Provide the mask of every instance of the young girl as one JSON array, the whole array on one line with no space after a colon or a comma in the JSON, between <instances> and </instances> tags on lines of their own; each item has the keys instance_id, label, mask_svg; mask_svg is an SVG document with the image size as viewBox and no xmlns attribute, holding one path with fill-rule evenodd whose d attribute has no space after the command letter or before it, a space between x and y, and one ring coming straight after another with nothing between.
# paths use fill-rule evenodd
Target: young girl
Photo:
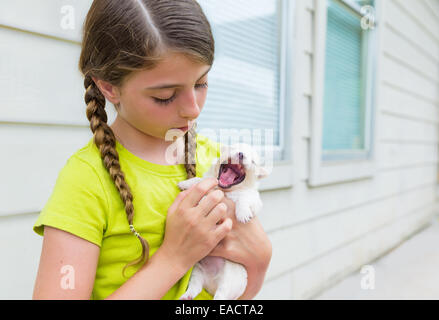
<instances>
[{"instance_id":1,"label":"young girl","mask_svg":"<svg viewBox=\"0 0 439 320\"><path fill-rule=\"evenodd\" d=\"M33 295L35 299L177 299L186 291L193 265L207 255L220 256L245 266L248 273L248 286L241 299L252 299L261 288L271 257L271 244L257 217L246 224L236 223L234 202L226 198L221 190L212 190L218 184L216 179L204 180L183 193L178 189L177 182L196 176L201 178L214 159L219 156L220 145L195 132L195 121L204 105L207 93L207 74L214 61L214 41L209 23L196 0L94 0L85 20L79 67L84 77L86 112L94 138L71 156L59 174L52 194L34 225L34 231L44 236L41 258ZM173 142L167 136L171 129L181 128L184 139L184 158L169 163L169 151ZM112 126L107 125L106 99L116 106L117 116ZM195 299L212 299L212 295L203 290Z\"/></svg>"}]
</instances>

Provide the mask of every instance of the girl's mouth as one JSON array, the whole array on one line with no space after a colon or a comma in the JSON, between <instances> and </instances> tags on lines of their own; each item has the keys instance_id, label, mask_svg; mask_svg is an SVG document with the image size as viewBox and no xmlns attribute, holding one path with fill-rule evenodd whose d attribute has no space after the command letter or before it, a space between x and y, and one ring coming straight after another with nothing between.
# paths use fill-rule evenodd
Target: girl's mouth
<instances>
[{"instance_id":1,"label":"girl's mouth","mask_svg":"<svg viewBox=\"0 0 439 320\"><path fill-rule=\"evenodd\" d=\"M240 183L244 180L245 176L245 169L241 160L239 164L232 164L230 157L227 163L220 164L220 168L218 176L218 186L225 189L232 187L232 186Z\"/></svg>"}]
</instances>

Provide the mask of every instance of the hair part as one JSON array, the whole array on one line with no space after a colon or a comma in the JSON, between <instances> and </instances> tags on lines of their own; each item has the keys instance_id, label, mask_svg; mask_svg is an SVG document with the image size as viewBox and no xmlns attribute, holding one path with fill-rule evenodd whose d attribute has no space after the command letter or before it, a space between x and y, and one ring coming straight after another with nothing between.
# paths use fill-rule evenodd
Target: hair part
<instances>
[{"instance_id":1,"label":"hair part","mask_svg":"<svg viewBox=\"0 0 439 320\"><path fill-rule=\"evenodd\" d=\"M94 0L84 21L79 69L84 76L86 115L89 121L95 144L100 152L103 164L110 176L123 202L130 230L140 241L142 248L140 257L127 264L122 272L125 277L126 267L146 263L149 258L149 244L135 229L133 225L134 211L133 196L120 165L115 136L107 121L107 115L105 109L105 98L91 77L100 79L120 88L133 72L153 69L162 60L164 55L170 51L180 53L196 62L212 65L214 58L214 41L210 25L200 6L196 0ZM188 179L196 176L195 154L196 150L196 123L185 135L185 161L184 165Z\"/></svg>"}]
</instances>

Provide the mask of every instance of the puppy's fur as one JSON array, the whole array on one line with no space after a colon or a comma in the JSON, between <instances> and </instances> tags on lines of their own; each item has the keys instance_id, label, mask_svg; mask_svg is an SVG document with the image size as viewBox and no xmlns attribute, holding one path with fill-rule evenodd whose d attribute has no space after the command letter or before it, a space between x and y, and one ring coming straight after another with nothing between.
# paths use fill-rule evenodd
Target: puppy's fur
<instances>
[{"instance_id":1,"label":"puppy's fur","mask_svg":"<svg viewBox=\"0 0 439 320\"><path fill-rule=\"evenodd\" d=\"M220 189L224 191L225 196L234 201L236 206L236 220L242 223L246 223L261 210L262 204L258 190L258 180L264 178L269 174L267 170L261 166L258 154L251 146L247 144L240 143L229 146L221 145L221 155L203 176L202 178L192 178L178 183L179 189L184 190L188 189L193 185L198 183L202 180L210 177L214 177L220 181L218 185L215 189ZM247 285L247 273L245 267L240 264L227 260L221 257L210 256L206 256L195 265L192 272L187 291L181 296L180 300L190 300L197 296L204 287L211 295L214 295L214 300L237 300L244 292ZM241 172L245 172L244 180L236 179L236 183L230 186L230 183L222 184L230 181L220 178L220 171L227 171L226 168L231 164L238 166L232 166Z\"/></svg>"}]
</instances>

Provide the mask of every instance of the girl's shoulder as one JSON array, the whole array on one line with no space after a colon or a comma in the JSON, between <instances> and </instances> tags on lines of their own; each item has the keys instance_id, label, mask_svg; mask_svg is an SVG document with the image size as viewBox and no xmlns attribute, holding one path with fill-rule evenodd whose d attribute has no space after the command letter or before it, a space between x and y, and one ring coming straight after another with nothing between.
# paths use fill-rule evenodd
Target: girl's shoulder
<instances>
[{"instance_id":1,"label":"girl's shoulder","mask_svg":"<svg viewBox=\"0 0 439 320\"><path fill-rule=\"evenodd\" d=\"M34 231L41 236L44 235L44 226L48 225L71 233L87 240L99 246L101 245L103 230L105 230L107 225L107 217L109 205L108 198L96 168L89 163L94 161L92 154L94 152L88 144L80 149L70 156L59 172L50 196L33 227Z\"/></svg>"},{"instance_id":2,"label":"girl's shoulder","mask_svg":"<svg viewBox=\"0 0 439 320\"><path fill-rule=\"evenodd\" d=\"M102 161L101 157L100 152L95 143L94 144L94 139L92 136L84 146L76 150L71 156L68 161L72 159L79 159L87 163L94 168L99 168L101 165L101 161Z\"/></svg>"}]
</instances>

